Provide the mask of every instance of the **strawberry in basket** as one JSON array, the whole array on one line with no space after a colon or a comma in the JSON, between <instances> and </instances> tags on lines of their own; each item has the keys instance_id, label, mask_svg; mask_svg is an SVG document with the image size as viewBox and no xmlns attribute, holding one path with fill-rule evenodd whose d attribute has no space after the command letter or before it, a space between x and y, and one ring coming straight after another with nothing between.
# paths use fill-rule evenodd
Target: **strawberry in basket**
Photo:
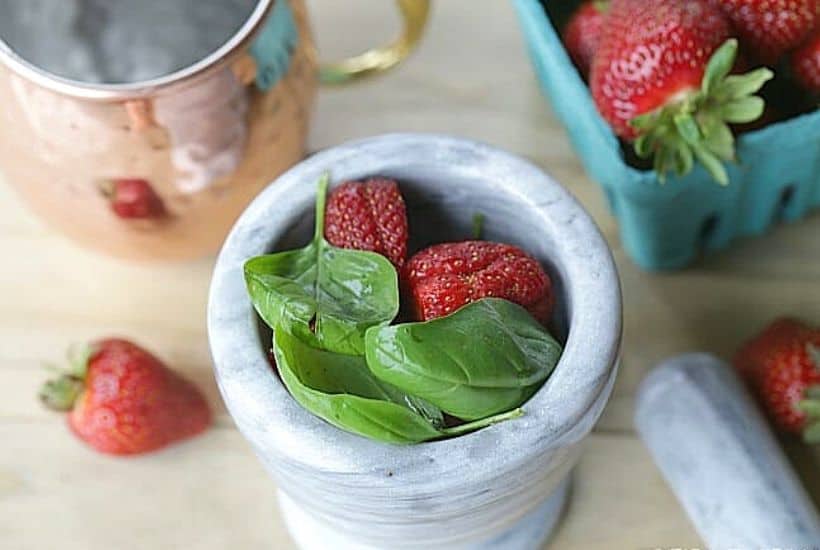
<instances>
[{"instance_id":1,"label":"strawberry in basket","mask_svg":"<svg viewBox=\"0 0 820 550\"><path fill-rule=\"evenodd\" d=\"M744 75L731 74L737 55L738 43L732 37L731 23L719 8L704 0L658 0L649 10L644 0L612 0L590 74L590 87L597 108L618 136L633 143L637 156L653 159L654 168L662 176L672 170L682 176L690 171L695 161L701 163L718 183L728 184L728 175L722 162L735 160L734 138L728 124L752 122L764 112L764 101L754 95L773 74L769 69L761 68Z\"/></svg>"},{"instance_id":2,"label":"strawberry in basket","mask_svg":"<svg viewBox=\"0 0 820 550\"><path fill-rule=\"evenodd\" d=\"M563 31L563 42L571 58L583 76L587 79L605 22L606 13L609 7L609 0L587 0L572 14Z\"/></svg>"},{"instance_id":3,"label":"strawberry in basket","mask_svg":"<svg viewBox=\"0 0 820 550\"><path fill-rule=\"evenodd\" d=\"M757 59L768 65L773 65L789 51L793 50L806 40L820 20L820 3L816 0L711 0L712 4L718 6L730 20L737 33L743 47Z\"/></svg>"}]
</instances>

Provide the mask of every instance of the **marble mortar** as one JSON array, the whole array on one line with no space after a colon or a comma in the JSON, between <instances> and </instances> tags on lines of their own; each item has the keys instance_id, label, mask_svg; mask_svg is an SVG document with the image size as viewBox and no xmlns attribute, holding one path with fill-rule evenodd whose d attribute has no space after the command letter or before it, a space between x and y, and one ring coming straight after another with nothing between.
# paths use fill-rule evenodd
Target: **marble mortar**
<instances>
[{"instance_id":1,"label":"marble mortar","mask_svg":"<svg viewBox=\"0 0 820 550\"><path fill-rule=\"evenodd\" d=\"M617 274L609 249L590 217L567 191L537 167L517 157L485 145L444 136L420 134L390 134L352 142L318 153L292 168L261 193L240 217L224 244L213 274L208 312L208 328L217 381L229 411L278 486L284 518L296 543L305 549L445 548L522 550L540 548L559 519L569 492L570 474L585 440L610 395L616 374L621 332L621 297ZM289 394L265 359L271 336L257 318L245 290L242 267L246 259L265 252L303 246L310 239L317 179L328 170L334 183L378 175L397 178L407 202L412 237L411 250L435 242L469 239L473 214L485 214L485 238L519 245L540 260L553 278L559 305L551 324L566 347L557 368L539 392L523 406L526 416L456 438L408 446L382 444L339 430L303 409Z\"/></svg>"}]
</instances>

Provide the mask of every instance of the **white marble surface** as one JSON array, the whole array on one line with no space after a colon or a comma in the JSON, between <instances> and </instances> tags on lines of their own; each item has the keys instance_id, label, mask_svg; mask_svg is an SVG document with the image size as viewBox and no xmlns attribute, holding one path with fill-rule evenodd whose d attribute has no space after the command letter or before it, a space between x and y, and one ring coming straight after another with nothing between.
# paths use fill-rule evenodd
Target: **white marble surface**
<instances>
[{"instance_id":1,"label":"white marble surface","mask_svg":"<svg viewBox=\"0 0 820 550\"><path fill-rule=\"evenodd\" d=\"M690 353L670 358L656 367L639 387L635 423L639 434L709 548L716 550L782 548L801 550L820 550L820 517L748 391L730 365L709 354Z\"/></svg>"},{"instance_id":2,"label":"white marble surface","mask_svg":"<svg viewBox=\"0 0 820 550\"><path fill-rule=\"evenodd\" d=\"M293 549L276 508L276 489L224 410L213 379L204 321L207 290L214 259L157 267L128 264L93 255L65 241L23 210L7 185L0 185L0 462L0 547L16 550L198 549ZM528 64L512 6L506 1L444 0L434 3L430 31L416 56L391 74L357 86L322 91L309 146L314 150L354 138L390 131L438 131L486 141L530 158L569 188L594 215L613 249L623 283L625 310L625 342L622 366L612 400L587 445L575 479L573 500L552 547L571 550L704 547L631 427L635 388L645 372L663 357L699 348L727 358L740 342L776 315L789 312L820 324L820 215L815 213L802 222L782 227L761 239L745 241L678 274L652 275L641 272L625 258L601 192L583 173L565 135L541 97ZM130 461L99 456L77 443L60 419L43 410L33 396L46 374L40 364L60 361L67 344L108 334L124 334L144 343L204 388L217 413L216 427L201 438L158 454ZM393 25L392 2L309 0L325 53L350 53L376 39L388 38ZM788 441L788 451L815 501L820 501L820 456Z\"/></svg>"}]
</instances>

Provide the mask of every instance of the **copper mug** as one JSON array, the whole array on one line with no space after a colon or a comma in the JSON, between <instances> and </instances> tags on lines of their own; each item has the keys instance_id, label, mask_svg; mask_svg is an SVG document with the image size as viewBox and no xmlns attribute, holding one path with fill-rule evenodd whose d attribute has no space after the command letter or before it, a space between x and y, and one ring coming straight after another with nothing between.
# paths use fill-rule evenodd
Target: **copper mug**
<instances>
[{"instance_id":1,"label":"copper mug","mask_svg":"<svg viewBox=\"0 0 820 550\"><path fill-rule=\"evenodd\" d=\"M94 63L84 62L92 77L83 81L33 63L27 50L61 46L35 40L20 21L4 27L0 21L0 172L40 217L76 241L115 256L138 259L177 259L201 256L216 250L237 216L260 189L302 158L318 80L338 84L388 69L406 57L420 39L429 11L429 0L401 0L397 3L404 20L404 31L394 43L319 69L303 0L248 0L249 11L237 29L210 53L183 66L149 78L112 83L96 76ZM70 24L89 27L88 32L100 34L106 26L89 24L81 19ZM68 2L105 4L106 0L40 0L41 4ZM59 55L48 57L82 64L81 56ZM163 43L143 44L143 48L163 48ZM116 63L111 66L123 73L129 68ZM140 39L122 33L121 40ZM106 10L97 6L97 16Z\"/></svg>"}]
</instances>

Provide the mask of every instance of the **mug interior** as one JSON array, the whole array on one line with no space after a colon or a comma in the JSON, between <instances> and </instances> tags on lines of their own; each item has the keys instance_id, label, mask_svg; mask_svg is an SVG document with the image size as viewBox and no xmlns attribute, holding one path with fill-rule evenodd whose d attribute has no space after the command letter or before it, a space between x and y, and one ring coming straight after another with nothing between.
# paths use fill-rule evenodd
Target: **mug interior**
<instances>
[{"instance_id":1,"label":"mug interior","mask_svg":"<svg viewBox=\"0 0 820 550\"><path fill-rule=\"evenodd\" d=\"M0 44L39 70L64 79L86 84L133 84L163 77L192 66L216 52L241 30L262 0L84 0L1 0Z\"/></svg>"}]
</instances>

